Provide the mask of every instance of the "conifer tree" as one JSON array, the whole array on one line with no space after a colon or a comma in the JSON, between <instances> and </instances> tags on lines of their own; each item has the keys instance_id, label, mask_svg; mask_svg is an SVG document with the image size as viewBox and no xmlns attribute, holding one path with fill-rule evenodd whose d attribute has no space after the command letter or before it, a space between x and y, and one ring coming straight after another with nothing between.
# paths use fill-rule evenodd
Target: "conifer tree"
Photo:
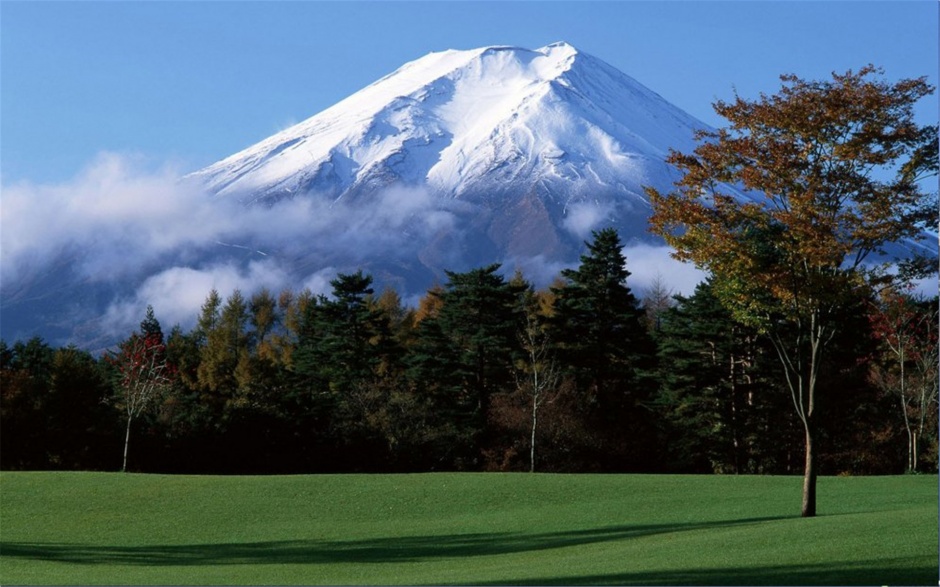
<instances>
[{"instance_id":1,"label":"conifer tree","mask_svg":"<svg viewBox=\"0 0 940 587\"><path fill-rule=\"evenodd\" d=\"M556 296L554 321L555 327L555 340L559 341L565 362L593 403L611 401L614 396L622 398L633 391L629 388L638 382L642 370L649 367L653 346L642 321L643 313L636 298L626 283L629 276L619 237L613 228L593 232L594 240L586 245L589 251L582 256L579 268L562 270L562 275L566 282L563 287L552 289Z\"/></svg>"},{"instance_id":2,"label":"conifer tree","mask_svg":"<svg viewBox=\"0 0 940 587\"><path fill-rule=\"evenodd\" d=\"M397 355L397 346L390 332L388 315L375 306L373 298L372 277L359 271L354 274L339 274L332 281L332 297L320 296L316 303L307 304L293 361L293 371L310 396L306 403L329 432L335 446L354 453L357 458L337 462L336 467L356 470L371 466L366 458L375 452L374 446L383 444L375 419L387 401L387 390L382 379L394 370L389 368Z\"/></svg>"},{"instance_id":3,"label":"conifer tree","mask_svg":"<svg viewBox=\"0 0 940 587\"><path fill-rule=\"evenodd\" d=\"M664 415L668 429L667 440L671 454L681 462L680 466L699 472L761 472L753 467L755 437L759 405L765 401L760 369L766 359L755 330L735 322L730 313L714 295L712 284L707 281L698 285L691 297L678 296L679 305L662 313L658 350L660 362L658 404Z\"/></svg>"},{"instance_id":4,"label":"conifer tree","mask_svg":"<svg viewBox=\"0 0 940 587\"><path fill-rule=\"evenodd\" d=\"M356 385L371 382L383 353L387 353L390 337L387 318L370 302L374 291L372 287L372 277L359 271L354 274L339 274L332 282L332 299L321 296L308 328L314 331L302 341L305 364L297 366L308 371L313 369L326 380L333 391L348 392Z\"/></svg>"},{"instance_id":5,"label":"conifer tree","mask_svg":"<svg viewBox=\"0 0 940 587\"><path fill-rule=\"evenodd\" d=\"M564 286L551 289L556 296L552 336L558 347L559 356L568 373L577 384L581 409L597 436L593 452L602 468L648 468L653 455L645 444L650 441L652 430L643 406L652 387L649 377L655 362L654 345L644 324L644 313L626 282L629 275L619 236L613 228L594 232L578 268L563 270Z\"/></svg>"},{"instance_id":6,"label":"conifer tree","mask_svg":"<svg viewBox=\"0 0 940 587\"><path fill-rule=\"evenodd\" d=\"M216 292L212 291L203 308L203 314L199 321L199 327L205 338L205 345L201 348L198 375L200 385L209 391L218 408L222 408L224 414L230 409L244 403L244 398L238 393L250 379L249 356L250 337L246 327L249 321L248 305L240 291L236 289L226 301L224 306L219 310L221 300Z\"/></svg>"},{"instance_id":7,"label":"conifer tree","mask_svg":"<svg viewBox=\"0 0 940 587\"><path fill-rule=\"evenodd\" d=\"M146 309L145 318L140 324L140 332L143 337L148 338L153 338L162 343L164 340L162 329L160 323L155 317L153 307L149 304Z\"/></svg>"},{"instance_id":8,"label":"conifer tree","mask_svg":"<svg viewBox=\"0 0 940 587\"><path fill-rule=\"evenodd\" d=\"M524 288L509 283L498 273L500 265L495 264L461 273L447 272L448 282L443 289L435 288L428 292L433 301L425 302L422 307L433 311L422 312L409 362L409 376L423 392L433 395L438 412L445 417L454 435L457 458L466 467L476 466L492 395L511 384L513 363L520 351L516 333L521 317L521 295Z\"/></svg>"},{"instance_id":9,"label":"conifer tree","mask_svg":"<svg viewBox=\"0 0 940 587\"><path fill-rule=\"evenodd\" d=\"M441 298L443 303L438 319L442 331L458 354L457 365L465 393L480 423L486 416L490 395L511 380L511 367L518 352L517 329L521 316L521 286L508 284L498 273L499 263L461 273L447 272L449 281Z\"/></svg>"}]
</instances>

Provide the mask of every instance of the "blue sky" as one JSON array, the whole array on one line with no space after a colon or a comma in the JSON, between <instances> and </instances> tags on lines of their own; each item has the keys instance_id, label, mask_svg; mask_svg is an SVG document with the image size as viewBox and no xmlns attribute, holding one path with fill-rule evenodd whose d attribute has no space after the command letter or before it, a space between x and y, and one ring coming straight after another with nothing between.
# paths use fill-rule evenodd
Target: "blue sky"
<instances>
[{"instance_id":1,"label":"blue sky","mask_svg":"<svg viewBox=\"0 0 940 587\"><path fill-rule=\"evenodd\" d=\"M561 39L616 66L688 112L713 125L721 125L709 106L714 100L777 91L780 73L790 72L816 80L870 63L883 67L889 80L926 75L936 86L938 65L938 3L932 0L872 2L761 2L592 2L588 1L460 2L21 2L0 2L0 167L3 183L67 181L103 152L140 155L158 164L174 163L183 172L198 169L314 114L402 65L431 51L500 44L536 48ZM918 114L924 123L937 121L937 97L923 101Z\"/></svg>"}]
</instances>

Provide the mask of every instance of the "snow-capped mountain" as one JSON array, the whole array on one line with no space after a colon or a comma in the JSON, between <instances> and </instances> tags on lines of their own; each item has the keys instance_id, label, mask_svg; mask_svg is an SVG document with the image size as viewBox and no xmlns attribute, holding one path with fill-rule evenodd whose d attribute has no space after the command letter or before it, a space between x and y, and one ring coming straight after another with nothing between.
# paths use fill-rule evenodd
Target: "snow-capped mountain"
<instances>
[{"instance_id":1,"label":"snow-capped mountain","mask_svg":"<svg viewBox=\"0 0 940 587\"><path fill-rule=\"evenodd\" d=\"M642 185L663 179L667 172L662 161L669 148L690 149L693 131L704 125L621 72L563 42L532 50L504 46L432 53L408 64L311 118L194 174L216 193L249 201L264 201L311 192L336 198L397 184L426 186L439 195L458 198L496 191L525 192L535 188L563 202L597 195L598 190L642 200Z\"/></svg>"},{"instance_id":2,"label":"snow-capped mountain","mask_svg":"<svg viewBox=\"0 0 940 587\"><path fill-rule=\"evenodd\" d=\"M249 203L270 203L299 195L355 201L392 186L410 186L428 190L444 207L451 198L474 207L472 223L492 241L490 249L507 256L570 253L598 222L620 226L624 239L647 239L645 225L648 209L643 194L644 184L669 189L676 176L663 161L669 149L691 150L694 131L704 125L617 69L562 42L532 50L505 46L436 52L411 62L317 115L191 175L217 195Z\"/></svg>"}]
</instances>

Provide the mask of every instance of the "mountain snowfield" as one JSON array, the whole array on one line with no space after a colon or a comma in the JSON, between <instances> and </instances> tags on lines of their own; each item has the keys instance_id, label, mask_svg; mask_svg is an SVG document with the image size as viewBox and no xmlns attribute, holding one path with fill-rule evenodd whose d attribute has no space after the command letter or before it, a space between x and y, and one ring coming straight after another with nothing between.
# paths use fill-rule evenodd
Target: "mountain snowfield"
<instances>
[{"instance_id":1,"label":"mountain snowfield","mask_svg":"<svg viewBox=\"0 0 940 587\"><path fill-rule=\"evenodd\" d=\"M533 50L510 47L488 47L471 50L435 52L410 63L311 118L192 175L217 194L249 202L268 201L309 192L337 199L398 184L427 187L441 197L478 197L488 193L524 193L535 189L563 205L615 192L627 201L643 202L642 186L672 178L662 161L670 148L691 149L693 131L705 126L625 74L563 42Z\"/></svg>"}]
</instances>

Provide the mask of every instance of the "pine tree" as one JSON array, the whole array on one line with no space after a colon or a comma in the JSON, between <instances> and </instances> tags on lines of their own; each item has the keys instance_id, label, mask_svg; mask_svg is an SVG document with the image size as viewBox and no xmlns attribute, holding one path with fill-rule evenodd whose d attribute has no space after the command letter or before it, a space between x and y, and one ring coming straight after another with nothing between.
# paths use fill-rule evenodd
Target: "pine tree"
<instances>
[{"instance_id":1,"label":"pine tree","mask_svg":"<svg viewBox=\"0 0 940 587\"><path fill-rule=\"evenodd\" d=\"M765 400L759 396L760 385L759 364L766 360L765 349L759 347L755 330L736 323L715 296L711 282L700 283L691 297L678 296L679 305L663 313L658 341L660 387L657 402L665 417L667 430L666 441L677 467L695 472L756 472L753 461L756 457L753 448L758 403Z\"/></svg>"},{"instance_id":2,"label":"pine tree","mask_svg":"<svg viewBox=\"0 0 940 587\"><path fill-rule=\"evenodd\" d=\"M443 333L457 351L457 370L462 380L463 390L478 422L482 423L486 416L490 395L511 381L511 366L519 351L516 334L521 315L521 302L522 286L508 284L497 272L501 265L494 264L463 273L447 272L449 282L441 298L443 303L438 319Z\"/></svg>"},{"instance_id":3,"label":"pine tree","mask_svg":"<svg viewBox=\"0 0 940 587\"><path fill-rule=\"evenodd\" d=\"M555 340L560 342L562 355L569 371L575 375L592 402L610 400L612 395L622 397L631 391L627 388L639 379L641 370L649 366L652 343L642 322L643 312L626 282L629 276L619 237L614 229L606 229L594 233L594 241L586 244L589 252L581 256L581 265L576 269L567 269L561 272L566 281L565 286L551 290L556 296L554 323L555 327Z\"/></svg>"},{"instance_id":4,"label":"pine tree","mask_svg":"<svg viewBox=\"0 0 940 587\"><path fill-rule=\"evenodd\" d=\"M576 381L580 394L580 405L585 416L596 422L594 428L602 437L595 453L611 467L640 466L652 456L640 446L651 433L641 407L652 386L649 378L654 362L654 345L644 324L644 313L626 282L629 275L619 236L613 228L595 231L578 268L563 270L564 286L551 289L556 296L552 335L559 347L559 356L569 375Z\"/></svg>"},{"instance_id":5,"label":"pine tree","mask_svg":"<svg viewBox=\"0 0 940 587\"><path fill-rule=\"evenodd\" d=\"M370 383L384 353L388 352L391 337L387 317L372 304L372 277L359 272L352 274L339 274L332 282L332 299L321 296L315 307L310 307L298 352L297 371L324 378L331 390L346 393L357 385Z\"/></svg>"},{"instance_id":6,"label":"pine tree","mask_svg":"<svg viewBox=\"0 0 940 587\"><path fill-rule=\"evenodd\" d=\"M339 274L332 281L332 297L320 296L315 303L307 304L293 361L293 371L310 396L310 407L320 418L330 421L323 426L328 429L338 457L335 466L344 470L367 470L376 466L377 452L384 450L385 440L381 438L380 414L388 400L389 388L384 381L397 370L393 366L400 352L390 330L388 315L377 307L373 298L372 277L359 271L354 274ZM355 458L345 458L340 455L354 455Z\"/></svg>"},{"instance_id":7,"label":"pine tree","mask_svg":"<svg viewBox=\"0 0 940 587\"><path fill-rule=\"evenodd\" d=\"M160 323L155 317L153 307L149 304L146 309L145 319L140 323L140 333L145 338L151 338L156 341L162 343L164 339L162 329Z\"/></svg>"},{"instance_id":8,"label":"pine tree","mask_svg":"<svg viewBox=\"0 0 940 587\"><path fill-rule=\"evenodd\" d=\"M521 317L521 295L524 288L506 282L498 273L500 265L494 264L462 273L446 272L449 280L444 289L431 289L428 296L435 300L422 305L433 310L423 313L417 328L416 341L410 353L409 376L419 388L432 395L437 409L453 432L456 458L459 467L477 467L492 394L511 385L513 363L520 351L516 333Z\"/></svg>"}]
</instances>

